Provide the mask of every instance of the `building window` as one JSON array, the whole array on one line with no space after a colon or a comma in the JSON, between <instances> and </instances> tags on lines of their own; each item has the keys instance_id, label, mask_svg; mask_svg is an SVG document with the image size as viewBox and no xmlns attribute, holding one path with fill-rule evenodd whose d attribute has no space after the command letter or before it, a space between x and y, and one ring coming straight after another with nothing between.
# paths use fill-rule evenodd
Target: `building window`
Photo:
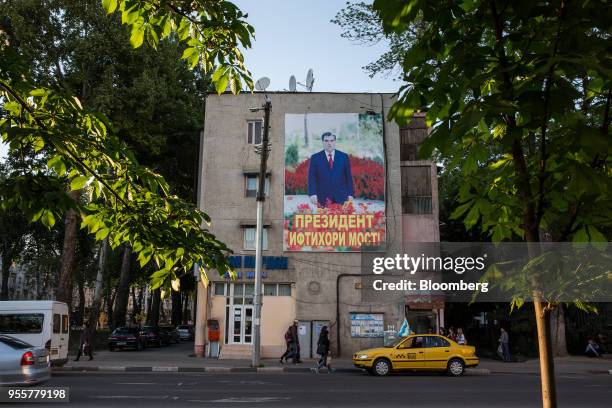
<instances>
[{"instance_id":1,"label":"building window","mask_svg":"<svg viewBox=\"0 0 612 408\"><path fill-rule=\"evenodd\" d=\"M249 174L245 176L246 184L246 197L256 197L259 182L259 178L257 174ZM269 194L269 176L266 176L264 188L265 195L268 196Z\"/></svg>"},{"instance_id":2,"label":"building window","mask_svg":"<svg viewBox=\"0 0 612 408\"><path fill-rule=\"evenodd\" d=\"M277 284L264 284L264 296L277 296Z\"/></svg>"},{"instance_id":3,"label":"building window","mask_svg":"<svg viewBox=\"0 0 612 408\"><path fill-rule=\"evenodd\" d=\"M279 284L278 287L278 296L291 296L291 284Z\"/></svg>"},{"instance_id":4,"label":"building window","mask_svg":"<svg viewBox=\"0 0 612 408\"><path fill-rule=\"evenodd\" d=\"M263 120L253 120L247 122L247 126L248 130L247 135L247 143L250 144L257 145L262 143L262 130L263 126L262 124Z\"/></svg>"},{"instance_id":5,"label":"building window","mask_svg":"<svg viewBox=\"0 0 612 408\"><path fill-rule=\"evenodd\" d=\"M428 129L426 125L424 116L415 116L408 126L400 129L400 161L414 161L419 160L418 153L419 145L424 141L428 134Z\"/></svg>"},{"instance_id":6,"label":"building window","mask_svg":"<svg viewBox=\"0 0 612 408\"><path fill-rule=\"evenodd\" d=\"M291 296L291 284L286 284L282 283L280 284L272 283L265 283L264 286L264 296Z\"/></svg>"},{"instance_id":7,"label":"building window","mask_svg":"<svg viewBox=\"0 0 612 408\"><path fill-rule=\"evenodd\" d=\"M432 214L431 166L402 166L401 171L402 213L407 214Z\"/></svg>"},{"instance_id":8,"label":"building window","mask_svg":"<svg viewBox=\"0 0 612 408\"><path fill-rule=\"evenodd\" d=\"M225 296L225 292L226 284L224 283L215 283L214 286L214 295L219 296Z\"/></svg>"},{"instance_id":9,"label":"building window","mask_svg":"<svg viewBox=\"0 0 612 408\"><path fill-rule=\"evenodd\" d=\"M256 240L256 227L252 226L244 227L244 242L243 246L245 250L255 250ZM263 227L263 245L262 249L267 250L268 248L267 229Z\"/></svg>"}]
</instances>

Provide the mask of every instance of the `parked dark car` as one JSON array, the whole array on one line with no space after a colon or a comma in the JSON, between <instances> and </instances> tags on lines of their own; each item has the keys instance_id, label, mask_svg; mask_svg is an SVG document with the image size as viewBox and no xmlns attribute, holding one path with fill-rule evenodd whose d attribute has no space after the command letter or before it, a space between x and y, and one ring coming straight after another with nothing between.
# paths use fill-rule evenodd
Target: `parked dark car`
<instances>
[{"instance_id":1,"label":"parked dark car","mask_svg":"<svg viewBox=\"0 0 612 408\"><path fill-rule=\"evenodd\" d=\"M176 327L179 334L181 340L193 340L194 338L194 331L193 326L189 325L180 325Z\"/></svg>"},{"instance_id":2,"label":"parked dark car","mask_svg":"<svg viewBox=\"0 0 612 408\"><path fill-rule=\"evenodd\" d=\"M146 338L143 336L138 328L124 327L119 327L112 332L108 339L108 347L111 352L117 349L133 348L139 351L144 350L147 345Z\"/></svg>"},{"instance_id":3,"label":"parked dark car","mask_svg":"<svg viewBox=\"0 0 612 408\"><path fill-rule=\"evenodd\" d=\"M164 332L169 336L171 344L172 343L178 344L180 341L180 337L179 333L175 327L171 326L160 326L160 330Z\"/></svg>"},{"instance_id":4,"label":"parked dark car","mask_svg":"<svg viewBox=\"0 0 612 408\"><path fill-rule=\"evenodd\" d=\"M162 330L157 326L142 326L142 332L147 340L147 346L155 346L160 347L165 345L169 345L171 341L170 335L166 332Z\"/></svg>"}]
</instances>

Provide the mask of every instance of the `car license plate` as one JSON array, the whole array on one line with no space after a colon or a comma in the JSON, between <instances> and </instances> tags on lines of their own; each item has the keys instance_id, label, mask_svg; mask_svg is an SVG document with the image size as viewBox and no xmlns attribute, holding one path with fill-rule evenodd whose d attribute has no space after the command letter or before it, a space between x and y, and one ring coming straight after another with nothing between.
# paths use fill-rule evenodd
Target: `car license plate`
<instances>
[{"instance_id":1,"label":"car license plate","mask_svg":"<svg viewBox=\"0 0 612 408\"><path fill-rule=\"evenodd\" d=\"M46 363L47 361L47 357L45 356L41 356L43 357L38 357L38 362L41 363Z\"/></svg>"},{"instance_id":2,"label":"car license plate","mask_svg":"<svg viewBox=\"0 0 612 408\"><path fill-rule=\"evenodd\" d=\"M128 343L124 342L117 342L117 345L125 345Z\"/></svg>"}]
</instances>

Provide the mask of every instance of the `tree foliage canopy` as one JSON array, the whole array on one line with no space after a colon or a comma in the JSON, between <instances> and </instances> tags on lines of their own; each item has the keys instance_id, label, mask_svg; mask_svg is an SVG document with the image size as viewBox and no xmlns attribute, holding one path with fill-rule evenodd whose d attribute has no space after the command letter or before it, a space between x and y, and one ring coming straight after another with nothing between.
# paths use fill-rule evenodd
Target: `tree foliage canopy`
<instances>
[{"instance_id":1,"label":"tree foliage canopy","mask_svg":"<svg viewBox=\"0 0 612 408\"><path fill-rule=\"evenodd\" d=\"M473 227L480 219L483 230L495 241L514 239L537 241L542 230L551 235L552 240L603 241L612 223L612 180L610 172L610 140L609 135L612 56L610 49L612 11L605 1L574 3L563 1L540 3L529 1L407 1L392 0L373 2L387 32L399 34L412 28L417 22L425 27L408 49L403 60L404 85L398 102L392 107L391 116L401 123L409 120L413 112L426 109L428 123L434 126L431 136L424 144L423 154L428 155L435 148L454 165L461 167L464 178L460 193L461 206L456 209L454 217L463 217L467 227Z\"/></svg>"},{"instance_id":2,"label":"tree foliage canopy","mask_svg":"<svg viewBox=\"0 0 612 408\"><path fill-rule=\"evenodd\" d=\"M9 153L29 152L46 161L46 166L13 173L0 193L0 203L4 209L18 208L32 222L39 221L51 228L68 208L77 207L82 219L82 226L99 240L109 237L114 248L129 241L142 266L152 262L157 270L152 276L152 287L169 289L180 273L199 263L205 280L205 269L215 269L222 273L231 270L227 260L228 248L204 227L210 223L208 216L169 192L169 187L163 177L140 164L131 150L117 136L115 129L106 116L83 107L82 101L68 89L39 84L36 65L32 68L9 29L11 24L1 24L0 29L0 133L4 142L9 143ZM103 5L108 13L120 11L123 23L131 27L130 41L133 47L140 47L145 39L152 47L158 47L162 38L171 37L186 44L182 57L193 67L198 65L206 72L216 67L211 79L219 93L229 85L234 94L241 90L243 82L252 87L250 76L244 65L240 48L249 46L254 29L245 22L243 13L229 2L216 0L184 1L103 0ZM66 194L66 189L85 193L88 198L85 204L75 202Z\"/></svg>"}]
</instances>

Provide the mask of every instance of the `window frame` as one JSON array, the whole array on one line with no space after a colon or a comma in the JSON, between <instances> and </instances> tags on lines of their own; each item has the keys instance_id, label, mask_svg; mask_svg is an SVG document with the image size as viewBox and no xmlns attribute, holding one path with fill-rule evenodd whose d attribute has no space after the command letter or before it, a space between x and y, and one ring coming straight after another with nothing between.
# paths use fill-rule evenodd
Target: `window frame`
<instances>
[{"instance_id":1,"label":"window frame","mask_svg":"<svg viewBox=\"0 0 612 408\"><path fill-rule=\"evenodd\" d=\"M258 173L248 173L244 175L245 177L245 197L257 197L257 192L259 181L259 177ZM266 175L264 186L264 193L266 197L269 197L270 185L270 179L269 175ZM255 189L249 189L249 179L255 179Z\"/></svg>"},{"instance_id":2,"label":"window frame","mask_svg":"<svg viewBox=\"0 0 612 408\"><path fill-rule=\"evenodd\" d=\"M256 251L256 226L250 226L242 226L243 232L243 250ZM254 232L253 244L252 248L247 246L247 240L246 238L247 230L253 230ZM263 229L263 241L262 250L268 250L268 232L265 226Z\"/></svg>"},{"instance_id":3,"label":"window frame","mask_svg":"<svg viewBox=\"0 0 612 408\"><path fill-rule=\"evenodd\" d=\"M263 119L248 119L246 122L247 124L246 141L248 145L252 145L254 146L261 145L263 137ZM259 135L259 143L255 143L257 136L255 129L255 123L259 123L260 132Z\"/></svg>"}]
</instances>

